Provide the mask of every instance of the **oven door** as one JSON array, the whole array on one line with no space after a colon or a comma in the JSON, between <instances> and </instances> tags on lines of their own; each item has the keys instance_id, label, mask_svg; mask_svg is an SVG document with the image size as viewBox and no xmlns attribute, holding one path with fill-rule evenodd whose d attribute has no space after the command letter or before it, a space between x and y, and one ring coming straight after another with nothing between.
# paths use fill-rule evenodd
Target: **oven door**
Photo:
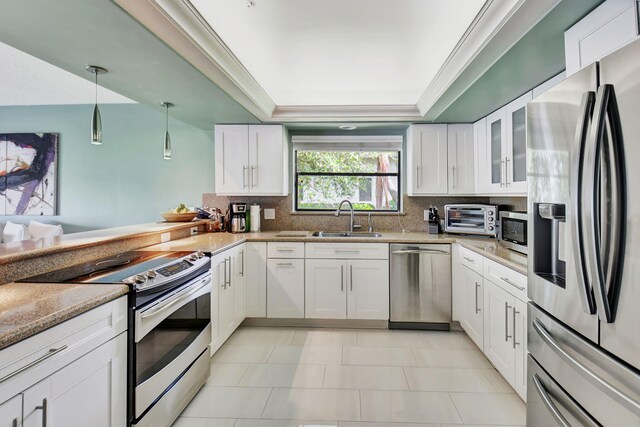
<instances>
[{"instance_id":1,"label":"oven door","mask_svg":"<svg viewBox=\"0 0 640 427\"><path fill-rule=\"evenodd\" d=\"M445 216L445 227L447 232L467 234L487 234L486 213L486 209L483 207L468 207L464 208L446 209Z\"/></svg>"},{"instance_id":2,"label":"oven door","mask_svg":"<svg viewBox=\"0 0 640 427\"><path fill-rule=\"evenodd\" d=\"M135 340L135 354L133 363L135 384L135 418L139 418L192 364L207 349L211 339L211 294L212 290L211 275L207 273L192 280L160 298L156 301L135 312L134 336Z\"/></svg>"}]
</instances>

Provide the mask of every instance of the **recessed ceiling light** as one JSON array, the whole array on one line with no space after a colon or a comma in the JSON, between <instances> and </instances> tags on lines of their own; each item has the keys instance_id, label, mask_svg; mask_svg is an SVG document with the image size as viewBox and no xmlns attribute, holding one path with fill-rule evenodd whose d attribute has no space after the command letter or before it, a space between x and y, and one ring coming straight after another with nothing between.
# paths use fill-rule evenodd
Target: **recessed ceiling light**
<instances>
[{"instance_id":1,"label":"recessed ceiling light","mask_svg":"<svg viewBox=\"0 0 640 427\"><path fill-rule=\"evenodd\" d=\"M351 125L341 125L340 124L339 129L346 130L353 130L357 129L357 126Z\"/></svg>"}]
</instances>

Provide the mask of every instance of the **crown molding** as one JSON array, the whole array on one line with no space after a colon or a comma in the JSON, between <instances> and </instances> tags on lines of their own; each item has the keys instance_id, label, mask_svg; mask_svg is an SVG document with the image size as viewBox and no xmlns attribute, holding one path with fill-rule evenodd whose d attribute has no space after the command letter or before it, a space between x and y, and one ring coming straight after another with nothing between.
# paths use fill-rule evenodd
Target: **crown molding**
<instances>
[{"instance_id":1,"label":"crown molding","mask_svg":"<svg viewBox=\"0 0 640 427\"><path fill-rule=\"evenodd\" d=\"M416 106L426 120L435 120L455 99L439 107L437 111L431 110L434 106L451 86L455 83L460 85L457 89L461 94L471 86L536 24L554 8L562 0L512 0L506 1L488 0L438 72L436 76L419 99Z\"/></svg>"},{"instance_id":2,"label":"crown molding","mask_svg":"<svg viewBox=\"0 0 640 427\"><path fill-rule=\"evenodd\" d=\"M422 121L422 116L415 105L345 106L340 105L336 106L277 106L270 118L265 121L272 122L307 122L311 121L318 122L355 121L363 122L376 121Z\"/></svg>"},{"instance_id":3,"label":"crown molding","mask_svg":"<svg viewBox=\"0 0 640 427\"><path fill-rule=\"evenodd\" d=\"M188 0L112 0L120 7L169 46L260 120L265 120L270 118L276 106L274 102L206 21L191 4Z\"/></svg>"}]
</instances>

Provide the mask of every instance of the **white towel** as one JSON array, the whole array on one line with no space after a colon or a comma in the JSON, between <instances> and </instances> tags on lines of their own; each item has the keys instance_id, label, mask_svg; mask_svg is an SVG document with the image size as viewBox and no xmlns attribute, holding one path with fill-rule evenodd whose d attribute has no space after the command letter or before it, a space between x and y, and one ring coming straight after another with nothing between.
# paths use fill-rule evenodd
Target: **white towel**
<instances>
[{"instance_id":1,"label":"white towel","mask_svg":"<svg viewBox=\"0 0 640 427\"><path fill-rule=\"evenodd\" d=\"M30 233L30 238L35 240L47 237L62 236L63 232L61 225L54 225L46 224L31 220L29 224L28 229L29 235Z\"/></svg>"},{"instance_id":2,"label":"white towel","mask_svg":"<svg viewBox=\"0 0 640 427\"><path fill-rule=\"evenodd\" d=\"M3 243L7 243L25 240L29 239L30 237L29 233L25 225L15 223L8 221L5 225L3 229L2 235L2 239Z\"/></svg>"}]
</instances>

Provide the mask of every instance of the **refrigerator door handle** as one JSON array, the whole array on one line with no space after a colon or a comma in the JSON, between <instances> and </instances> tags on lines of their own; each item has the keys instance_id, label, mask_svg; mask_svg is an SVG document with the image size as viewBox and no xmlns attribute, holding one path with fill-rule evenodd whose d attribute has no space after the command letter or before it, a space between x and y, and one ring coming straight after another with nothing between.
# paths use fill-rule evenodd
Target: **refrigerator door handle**
<instances>
[{"instance_id":1,"label":"refrigerator door handle","mask_svg":"<svg viewBox=\"0 0 640 427\"><path fill-rule=\"evenodd\" d=\"M589 165L587 172L591 200L589 200L587 212L590 218L586 226L589 258L588 264L591 268L591 275L594 291L598 305L598 314L601 321L612 324L615 319L615 310L620 290L623 262L626 208L625 200L626 190L626 175L623 150L622 133L613 85L607 84L600 87L597 94L593 124L590 135L590 151L586 152ZM602 189L611 191L610 216L602 212L601 202ZM606 173L606 183L600 183L602 165ZM602 239L600 234L604 226L609 238Z\"/></svg>"},{"instance_id":2,"label":"refrigerator door handle","mask_svg":"<svg viewBox=\"0 0 640 427\"><path fill-rule=\"evenodd\" d=\"M624 406L639 416L640 416L640 403L616 388L590 370L572 355L563 348L547 330L537 317L532 323L534 329L543 341L559 356L570 366L572 367L580 374L597 387L619 402Z\"/></svg>"},{"instance_id":3,"label":"refrigerator door handle","mask_svg":"<svg viewBox=\"0 0 640 427\"><path fill-rule=\"evenodd\" d=\"M595 302L587 273L584 250L584 230L582 206L583 199L582 199L584 168L585 141L587 136L593 112L595 97L595 92L590 91L583 94L580 107L580 119L577 125L575 143L577 150L572 166L571 188L572 202L572 233L574 262L576 267L577 280L578 280L583 311L589 314L596 314Z\"/></svg>"},{"instance_id":4,"label":"refrigerator door handle","mask_svg":"<svg viewBox=\"0 0 640 427\"><path fill-rule=\"evenodd\" d=\"M535 373L532 378L536 389L544 404L559 424L563 427L572 427L561 413L551 399L551 398L539 378Z\"/></svg>"}]
</instances>

